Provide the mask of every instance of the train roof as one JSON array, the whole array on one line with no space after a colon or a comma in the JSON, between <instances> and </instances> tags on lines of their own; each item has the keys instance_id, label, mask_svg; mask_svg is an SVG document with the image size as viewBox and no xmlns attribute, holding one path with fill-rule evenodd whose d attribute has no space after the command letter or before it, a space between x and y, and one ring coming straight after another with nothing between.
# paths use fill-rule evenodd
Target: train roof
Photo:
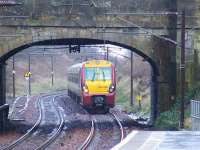
<instances>
[{"instance_id":1,"label":"train roof","mask_svg":"<svg viewBox=\"0 0 200 150\"><path fill-rule=\"evenodd\" d=\"M76 64L75 64L69 67L68 70L68 71L73 70L74 70L82 68L83 65L85 65L85 67L111 67L112 66L112 62L105 60L89 60L84 62Z\"/></svg>"},{"instance_id":2,"label":"train roof","mask_svg":"<svg viewBox=\"0 0 200 150\"><path fill-rule=\"evenodd\" d=\"M85 67L111 67L112 63L110 61L104 60L90 60L88 61L87 61L83 64L85 64Z\"/></svg>"}]
</instances>

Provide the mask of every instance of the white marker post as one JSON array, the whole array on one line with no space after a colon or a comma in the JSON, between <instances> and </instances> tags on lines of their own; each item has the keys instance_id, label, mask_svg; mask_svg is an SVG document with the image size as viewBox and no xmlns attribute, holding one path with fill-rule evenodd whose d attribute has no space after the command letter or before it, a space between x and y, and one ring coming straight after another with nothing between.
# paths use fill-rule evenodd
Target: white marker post
<instances>
[{"instance_id":1,"label":"white marker post","mask_svg":"<svg viewBox=\"0 0 200 150\"><path fill-rule=\"evenodd\" d=\"M29 82L31 74L31 72L26 72L24 75L25 80L29 81L27 83L27 100L29 100Z\"/></svg>"}]
</instances>

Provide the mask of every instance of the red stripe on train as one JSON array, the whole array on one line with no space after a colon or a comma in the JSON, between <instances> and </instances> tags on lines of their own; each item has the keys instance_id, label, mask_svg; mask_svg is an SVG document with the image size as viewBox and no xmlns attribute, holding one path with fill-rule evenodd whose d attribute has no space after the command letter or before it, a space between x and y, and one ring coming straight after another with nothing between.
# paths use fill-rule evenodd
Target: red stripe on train
<instances>
[{"instance_id":1,"label":"red stripe on train","mask_svg":"<svg viewBox=\"0 0 200 150\"><path fill-rule=\"evenodd\" d=\"M81 77L82 85L85 85L85 64L83 64L81 71Z\"/></svg>"},{"instance_id":2,"label":"red stripe on train","mask_svg":"<svg viewBox=\"0 0 200 150\"><path fill-rule=\"evenodd\" d=\"M112 64L112 84L114 84L115 86L116 82L115 69L115 68L114 64Z\"/></svg>"}]
</instances>

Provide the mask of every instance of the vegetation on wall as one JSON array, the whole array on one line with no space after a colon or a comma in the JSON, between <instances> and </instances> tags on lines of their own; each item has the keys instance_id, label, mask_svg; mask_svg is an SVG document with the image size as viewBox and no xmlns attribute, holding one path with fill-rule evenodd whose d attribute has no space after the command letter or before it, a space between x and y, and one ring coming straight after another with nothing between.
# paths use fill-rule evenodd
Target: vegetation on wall
<instances>
[{"instance_id":1,"label":"vegetation on wall","mask_svg":"<svg viewBox=\"0 0 200 150\"><path fill-rule=\"evenodd\" d=\"M157 129L166 130L178 130L179 128L180 110L180 98L178 97L175 104L173 106L170 110L165 112L161 113L156 122L155 126ZM193 87L187 90L189 91L186 92L185 101L185 128L190 129L191 127L190 110L190 100L193 99L199 99L200 97L200 82L196 82L198 83Z\"/></svg>"}]
</instances>

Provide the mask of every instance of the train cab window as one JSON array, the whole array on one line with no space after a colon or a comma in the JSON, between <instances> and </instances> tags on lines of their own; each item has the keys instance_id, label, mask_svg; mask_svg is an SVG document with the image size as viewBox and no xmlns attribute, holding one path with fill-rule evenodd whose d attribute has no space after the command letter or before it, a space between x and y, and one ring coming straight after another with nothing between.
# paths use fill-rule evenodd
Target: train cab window
<instances>
[{"instance_id":1,"label":"train cab window","mask_svg":"<svg viewBox=\"0 0 200 150\"><path fill-rule=\"evenodd\" d=\"M102 80L111 80L112 75L112 71L110 67L103 67L105 68L100 68L99 71L99 79Z\"/></svg>"},{"instance_id":2,"label":"train cab window","mask_svg":"<svg viewBox=\"0 0 200 150\"><path fill-rule=\"evenodd\" d=\"M111 67L100 67L98 68L86 68L85 71L86 80L93 80L91 81L96 80L111 80L112 76L112 71Z\"/></svg>"},{"instance_id":3,"label":"train cab window","mask_svg":"<svg viewBox=\"0 0 200 150\"><path fill-rule=\"evenodd\" d=\"M86 68L85 71L85 76L86 80L95 80L95 68Z\"/></svg>"}]
</instances>

